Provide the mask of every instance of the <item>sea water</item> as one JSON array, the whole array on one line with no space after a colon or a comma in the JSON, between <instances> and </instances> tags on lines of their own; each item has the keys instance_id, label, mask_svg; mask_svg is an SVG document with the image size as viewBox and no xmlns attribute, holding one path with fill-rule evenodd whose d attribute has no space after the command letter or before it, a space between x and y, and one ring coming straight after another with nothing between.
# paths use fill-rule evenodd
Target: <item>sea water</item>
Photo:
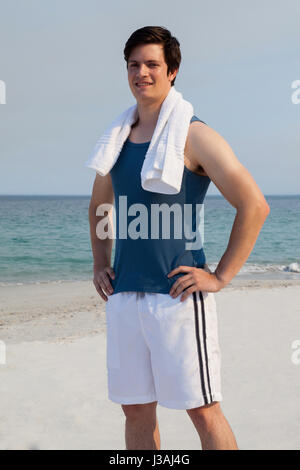
<instances>
[{"instance_id":1,"label":"sea water","mask_svg":"<svg viewBox=\"0 0 300 470\"><path fill-rule=\"evenodd\" d=\"M93 279L93 258L91 248L88 211L90 196L0 196L0 285L81 280ZM300 196L265 196L271 210L259 235L253 250L248 259L236 277L254 279L300 279ZM222 196L206 196L204 203L204 249L208 265L212 270L216 267L227 246L236 211ZM114 258L114 241L111 266Z\"/></svg>"}]
</instances>

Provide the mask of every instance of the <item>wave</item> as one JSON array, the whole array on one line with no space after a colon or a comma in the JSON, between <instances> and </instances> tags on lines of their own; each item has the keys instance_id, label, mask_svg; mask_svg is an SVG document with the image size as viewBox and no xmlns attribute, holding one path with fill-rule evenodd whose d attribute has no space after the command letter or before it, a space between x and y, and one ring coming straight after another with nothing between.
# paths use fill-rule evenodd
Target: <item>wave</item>
<instances>
[{"instance_id":1,"label":"wave","mask_svg":"<svg viewBox=\"0 0 300 470\"><path fill-rule=\"evenodd\" d=\"M288 265L280 264L245 264L241 269L237 275L242 274L254 274L275 273L285 272L290 273L300 273L300 266L298 262L293 262ZM210 270L214 270L217 266L217 263L209 263Z\"/></svg>"},{"instance_id":2,"label":"wave","mask_svg":"<svg viewBox=\"0 0 300 470\"><path fill-rule=\"evenodd\" d=\"M284 271L289 272L291 272L300 273L300 266L297 262L293 262L295 263L291 263L288 267L287 265L284 269Z\"/></svg>"},{"instance_id":3,"label":"wave","mask_svg":"<svg viewBox=\"0 0 300 470\"><path fill-rule=\"evenodd\" d=\"M268 275L279 279L282 275L287 280L291 275L293 279L298 274L300 274L300 263L296 262L293 262L287 265L283 264L245 264L236 276L237 278L240 276L247 275L253 277L256 275ZM32 284L57 284L87 281L92 282L93 274L82 275L75 278L69 278L67 274L65 279L56 279L42 280L38 279L34 280L30 279L26 280L26 277L23 282L13 281L5 281L2 276L3 281L0 281L0 287L13 286L18 286ZM216 269L218 263L207 263L212 272Z\"/></svg>"},{"instance_id":4,"label":"wave","mask_svg":"<svg viewBox=\"0 0 300 470\"><path fill-rule=\"evenodd\" d=\"M78 282L88 281L92 282L93 280L93 276L91 276L87 278L77 279L72 279L44 280L34 280L36 281L30 280L22 282L0 282L0 287L17 286L28 285L53 284L73 283Z\"/></svg>"}]
</instances>

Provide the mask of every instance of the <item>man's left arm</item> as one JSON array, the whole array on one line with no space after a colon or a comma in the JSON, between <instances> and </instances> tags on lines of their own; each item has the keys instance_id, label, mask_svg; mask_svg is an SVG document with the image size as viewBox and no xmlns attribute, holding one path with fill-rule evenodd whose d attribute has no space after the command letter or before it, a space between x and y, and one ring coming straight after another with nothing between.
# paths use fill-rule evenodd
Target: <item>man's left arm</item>
<instances>
[{"instance_id":1,"label":"man's left arm","mask_svg":"<svg viewBox=\"0 0 300 470\"><path fill-rule=\"evenodd\" d=\"M229 283L240 270L248 258L254 246L260 231L270 211L269 207L260 189L247 169L238 160L230 146L221 135L206 124L195 123L190 127L188 139L189 154L195 162L202 166L207 174L230 204L237 210L227 247L214 273L210 274L200 269L195 275L199 289L215 292L220 290ZM188 296L188 288L187 293L182 296L182 301ZM179 284L185 281L181 279L175 282ZM174 284L170 292L172 295L173 287L178 287ZM170 273L176 274L177 268Z\"/></svg>"},{"instance_id":2,"label":"man's left arm","mask_svg":"<svg viewBox=\"0 0 300 470\"><path fill-rule=\"evenodd\" d=\"M228 284L239 271L248 258L255 244L260 231L270 211L264 196L248 170L240 163L230 146L221 135L209 126L194 126L191 130L189 142L194 157L231 205L236 208L236 214L227 247L214 273L220 282L221 288Z\"/></svg>"}]
</instances>

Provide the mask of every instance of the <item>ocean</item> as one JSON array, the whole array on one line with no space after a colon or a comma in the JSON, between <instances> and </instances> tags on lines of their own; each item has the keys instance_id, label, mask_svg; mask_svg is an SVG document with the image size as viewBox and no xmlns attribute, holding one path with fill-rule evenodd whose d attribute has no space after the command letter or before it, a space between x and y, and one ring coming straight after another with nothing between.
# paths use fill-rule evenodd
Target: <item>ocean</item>
<instances>
[{"instance_id":1,"label":"ocean","mask_svg":"<svg viewBox=\"0 0 300 470\"><path fill-rule=\"evenodd\" d=\"M89 196L0 196L0 285L83 280L91 280L93 276L93 260L91 248L88 216ZM254 279L300 279L300 196L265 196L271 211L260 233L255 246L247 261L236 277ZM236 211L222 196L206 196L204 206L204 249L208 265L212 270L216 267L227 246ZM114 258L114 248L113 246L112 263Z\"/></svg>"}]
</instances>

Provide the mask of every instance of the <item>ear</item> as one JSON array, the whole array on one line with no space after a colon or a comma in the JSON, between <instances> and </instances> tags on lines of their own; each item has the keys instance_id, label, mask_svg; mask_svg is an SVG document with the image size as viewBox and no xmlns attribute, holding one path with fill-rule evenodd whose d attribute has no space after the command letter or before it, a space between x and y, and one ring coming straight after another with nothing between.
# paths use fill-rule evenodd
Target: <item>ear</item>
<instances>
[{"instance_id":1,"label":"ear","mask_svg":"<svg viewBox=\"0 0 300 470\"><path fill-rule=\"evenodd\" d=\"M170 81L174 81L173 80L176 76L178 72L178 69L176 69L172 74L170 71L169 75Z\"/></svg>"}]
</instances>

